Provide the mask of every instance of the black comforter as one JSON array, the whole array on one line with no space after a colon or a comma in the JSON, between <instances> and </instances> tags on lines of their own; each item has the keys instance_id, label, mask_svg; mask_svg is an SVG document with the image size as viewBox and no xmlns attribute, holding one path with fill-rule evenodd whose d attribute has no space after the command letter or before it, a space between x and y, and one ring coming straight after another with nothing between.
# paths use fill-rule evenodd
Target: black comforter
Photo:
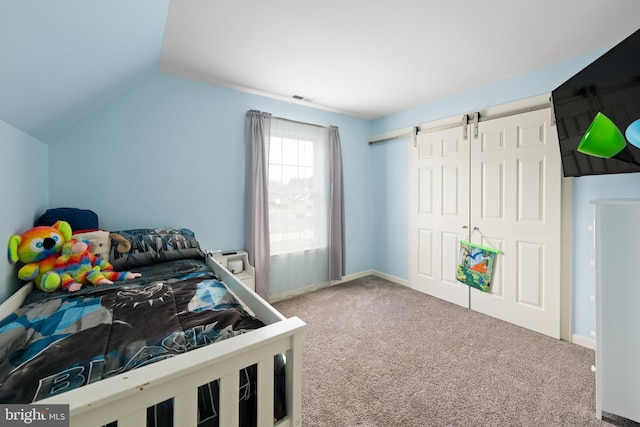
<instances>
[{"instance_id":1,"label":"black comforter","mask_svg":"<svg viewBox=\"0 0 640 427\"><path fill-rule=\"evenodd\" d=\"M0 403L30 403L213 343L262 326L262 322L248 314L220 281L198 261L179 264L166 264L164 273L157 268L142 274L148 279L131 284L116 283L112 286L84 288L81 293L38 296L28 299L28 303L0 323ZM255 365L241 372L240 402L243 425L254 425L255 418ZM217 382L202 387L199 391L201 425L217 425ZM277 419L284 415L283 364L281 358L276 358L276 403L273 413ZM164 421L170 420L171 404L170 400L149 411L149 425L169 425ZM176 269L183 274L175 279Z\"/></svg>"}]
</instances>

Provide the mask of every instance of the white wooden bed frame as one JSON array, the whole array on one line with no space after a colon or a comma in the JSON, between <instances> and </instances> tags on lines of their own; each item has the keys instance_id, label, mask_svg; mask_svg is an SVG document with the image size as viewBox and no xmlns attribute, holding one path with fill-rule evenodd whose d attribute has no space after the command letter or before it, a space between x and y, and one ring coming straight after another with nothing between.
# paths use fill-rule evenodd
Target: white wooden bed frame
<instances>
[{"instance_id":1,"label":"white wooden bed frame","mask_svg":"<svg viewBox=\"0 0 640 427\"><path fill-rule=\"evenodd\" d=\"M210 256L206 256L207 263L227 286L266 326L214 344L106 379L36 402L38 404L69 404L70 426L75 427L101 426L117 420L119 427L146 427L146 408L173 397L175 427L197 426L197 387L219 378L219 423L220 427L237 426L239 422L239 370L257 363L257 426L301 427L302 349L302 336L306 324L297 317L287 319L217 262ZM274 424L273 417L274 391L274 356L281 353L285 354L286 396L287 416ZM31 289L31 283L22 288L0 306L0 319L19 308Z\"/></svg>"}]
</instances>

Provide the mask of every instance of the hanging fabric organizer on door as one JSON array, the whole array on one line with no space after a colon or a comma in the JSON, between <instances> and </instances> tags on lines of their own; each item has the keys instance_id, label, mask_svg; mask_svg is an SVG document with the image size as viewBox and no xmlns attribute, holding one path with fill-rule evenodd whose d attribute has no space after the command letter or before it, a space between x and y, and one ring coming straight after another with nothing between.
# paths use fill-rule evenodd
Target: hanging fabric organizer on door
<instances>
[{"instance_id":1,"label":"hanging fabric organizer on door","mask_svg":"<svg viewBox=\"0 0 640 427\"><path fill-rule=\"evenodd\" d=\"M460 240L460 245L459 258L456 275L456 279L460 282L466 285L480 290L484 292L489 292L493 274L496 257L501 251L492 247L483 246L469 241ZM481 234L476 227L473 232L477 231Z\"/></svg>"}]
</instances>

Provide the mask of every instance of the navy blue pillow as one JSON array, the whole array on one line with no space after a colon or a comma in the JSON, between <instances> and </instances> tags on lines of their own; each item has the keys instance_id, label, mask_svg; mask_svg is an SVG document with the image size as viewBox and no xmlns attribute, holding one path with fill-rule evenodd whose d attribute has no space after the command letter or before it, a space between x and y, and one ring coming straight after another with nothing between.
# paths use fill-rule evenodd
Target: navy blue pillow
<instances>
[{"instance_id":1,"label":"navy blue pillow","mask_svg":"<svg viewBox=\"0 0 640 427\"><path fill-rule=\"evenodd\" d=\"M98 223L98 217L96 213L90 210L74 208L52 208L54 209L49 209L36 220L34 226L51 226L60 220L68 222L73 232L84 230L95 230L99 228Z\"/></svg>"}]
</instances>

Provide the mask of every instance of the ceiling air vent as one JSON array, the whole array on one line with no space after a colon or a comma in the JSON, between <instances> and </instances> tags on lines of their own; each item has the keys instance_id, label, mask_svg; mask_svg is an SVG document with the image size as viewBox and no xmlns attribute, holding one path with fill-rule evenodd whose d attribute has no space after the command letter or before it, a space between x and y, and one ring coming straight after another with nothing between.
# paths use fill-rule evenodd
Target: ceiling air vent
<instances>
[{"instance_id":1,"label":"ceiling air vent","mask_svg":"<svg viewBox=\"0 0 640 427\"><path fill-rule=\"evenodd\" d=\"M309 98L305 98L304 96L298 95L294 95L291 97L297 100L303 100L309 102L313 102L313 100Z\"/></svg>"}]
</instances>

